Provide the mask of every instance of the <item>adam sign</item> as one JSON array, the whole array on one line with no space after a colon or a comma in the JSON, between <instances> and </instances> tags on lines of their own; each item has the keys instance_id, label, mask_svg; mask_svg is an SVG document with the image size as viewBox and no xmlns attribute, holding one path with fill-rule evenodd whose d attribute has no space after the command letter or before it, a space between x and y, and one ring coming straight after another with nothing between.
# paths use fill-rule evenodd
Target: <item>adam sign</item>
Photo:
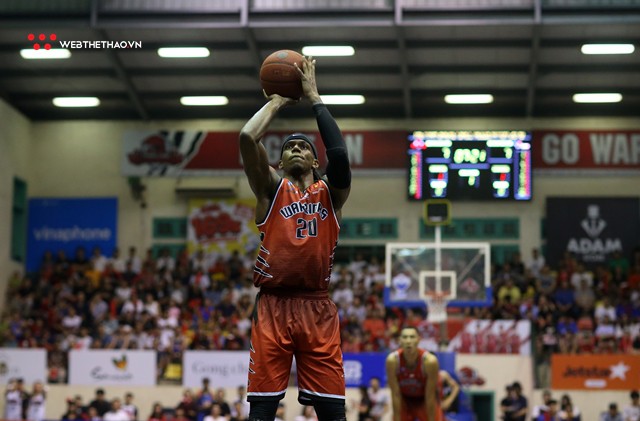
<instances>
[{"instance_id":1,"label":"adam sign","mask_svg":"<svg viewBox=\"0 0 640 421\"><path fill-rule=\"evenodd\" d=\"M619 252L624 255L629 254L637 244L639 236L640 201L636 198L621 198L596 197L592 198L548 198L546 210L547 220L546 228L547 232L547 259L552 265L556 264L566 251L570 252L580 260L589 266L604 264L606 260L612 253Z\"/></svg>"},{"instance_id":2,"label":"adam sign","mask_svg":"<svg viewBox=\"0 0 640 421\"><path fill-rule=\"evenodd\" d=\"M538 170L613 170L625 172L640 172L640 132L628 131L607 131L537 131L533 133L534 139L533 157L534 168Z\"/></svg>"}]
</instances>

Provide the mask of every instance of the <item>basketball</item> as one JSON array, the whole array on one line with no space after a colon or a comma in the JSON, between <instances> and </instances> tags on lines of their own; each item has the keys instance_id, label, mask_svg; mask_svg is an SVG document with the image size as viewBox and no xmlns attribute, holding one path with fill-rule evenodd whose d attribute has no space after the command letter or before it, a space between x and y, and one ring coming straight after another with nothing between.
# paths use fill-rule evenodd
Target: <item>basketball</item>
<instances>
[{"instance_id":1,"label":"basketball","mask_svg":"<svg viewBox=\"0 0 640 421\"><path fill-rule=\"evenodd\" d=\"M297 99L301 97L303 93L300 76L294 64L297 63L300 67L303 60L303 56L297 52L290 50L279 50L269 55L263 62L260 71L260 79L262 87L267 95L277 94L284 97Z\"/></svg>"}]
</instances>

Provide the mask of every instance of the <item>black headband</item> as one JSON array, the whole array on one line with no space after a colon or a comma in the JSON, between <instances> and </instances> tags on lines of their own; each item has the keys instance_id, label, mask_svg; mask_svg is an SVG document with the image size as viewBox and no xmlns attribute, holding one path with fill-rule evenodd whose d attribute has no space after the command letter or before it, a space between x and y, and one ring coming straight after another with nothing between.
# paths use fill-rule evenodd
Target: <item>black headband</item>
<instances>
[{"instance_id":1,"label":"black headband","mask_svg":"<svg viewBox=\"0 0 640 421\"><path fill-rule=\"evenodd\" d=\"M315 158L318 159L318 156L317 151L315 146L307 136L301 133L293 133L286 138L282 145L281 152L281 156L283 155L284 149L286 144L290 141L295 139L299 139L304 141L308 143L310 146L313 152Z\"/></svg>"}]
</instances>

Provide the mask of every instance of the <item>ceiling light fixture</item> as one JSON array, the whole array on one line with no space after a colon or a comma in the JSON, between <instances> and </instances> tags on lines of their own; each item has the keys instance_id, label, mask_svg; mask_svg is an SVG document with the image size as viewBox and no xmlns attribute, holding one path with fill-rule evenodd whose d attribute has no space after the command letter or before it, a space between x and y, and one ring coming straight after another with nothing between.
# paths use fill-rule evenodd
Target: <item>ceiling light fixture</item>
<instances>
[{"instance_id":1,"label":"ceiling light fixture","mask_svg":"<svg viewBox=\"0 0 640 421\"><path fill-rule=\"evenodd\" d=\"M158 49L157 52L160 57L167 58L198 58L207 57L211 54L208 48L204 47L164 47Z\"/></svg>"},{"instance_id":2,"label":"ceiling light fixture","mask_svg":"<svg viewBox=\"0 0 640 421\"><path fill-rule=\"evenodd\" d=\"M493 102L493 95L489 94L451 94L449 95L445 95L444 99L446 103L451 104L487 104Z\"/></svg>"},{"instance_id":3,"label":"ceiling light fixture","mask_svg":"<svg viewBox=\"0 0 640 421\"><path fill-rule=\"evenodd\" d=\"M71 57L71 52L67 49L48 49L50 50L42 49L36 50L32 48L28 49L24 49L20 50L20 54L23 59L66 59Z\"/></svg>"},{"instance_id":4,"label":"ceiling light fixture","mask_svg":"<svg viewBox=\"0 0 640 421\"><path fill-rule=\"evenodd\" d=\"M581 52L586 55L619 54L632 54L635 50L634 44L584 44L581 48Z\"/></svg>"},{"instance_id":5,"label":"ceiling light fixture","mask_svg":"<svg viewBox=\"0 0 640 421\"><path fill-rule=\"evenodd\" d=\"M226 96L184 96L180 98L181 104L187 106L217 106L226 105L230 102Z\"/></svg>"},{"instance_id":6,"label":"ceiling light fixture","mask_svg":"<svg viewBox=\"0 0 640 421\"><path fill-rule=\"evenodd\" d=\"M321 99L325 104L348 105L354 105L363 104L365 101L365 97L361 95L321 95Z\"/></svg>"},{"instance_id":7,"label":"ceiling light fixture","mask_svg":"<svg viewBox=\"0 0 640 421\"><path fill-rule=\"evenodd\" d=\"M306 56L353 56L355 53L355 49L351 46L306 46L302 48L302 54Z\"/></svg>"},{"instance_id":8,"label":"ceiling light fixture","mask_svg":"<svg viewBox=\"0 0 640 421\"><path fill-rule=\"evenodd\" d=\"M58 107L94 107L100 105L100 100L96 97L54 97L53 100L53 104Z\"/></svg>"},{"instance_id":9,"label":"ceiling light fixture","mask_svg":"<svg viewBox=\"0 0 640 421\"><path fill-rule=\"evenodd\" d=\"M622 95L618 93L582 93L578 94L573 94L573 101L577 103L616 103L622 101Z\"/></svg>"}]
</instances>

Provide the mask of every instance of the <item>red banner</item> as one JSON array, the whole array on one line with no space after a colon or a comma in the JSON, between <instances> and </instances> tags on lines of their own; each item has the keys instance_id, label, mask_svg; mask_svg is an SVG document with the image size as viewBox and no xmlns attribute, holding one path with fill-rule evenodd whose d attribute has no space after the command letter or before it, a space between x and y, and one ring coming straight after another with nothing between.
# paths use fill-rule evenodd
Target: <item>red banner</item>
<instances>
[{"instance_id":1,"label":"red banner","mask_svg":"<svg viewBox=\"0 0 640 421\"><path fill-rule=\"evenodd\" d=\"M164 176L205 175L210 172L235 170L242 171L242 166L238 142L238 132L202 132L180 131L163 131L159 132L126 132L124 138L122 169L123 174L129 176ZM408 131L343 131L353 170L403 170L407 167ZM292 131L267 132L262 141L267 151L270 165L277 165L283 141ZM325 164L325 151L319 132L308 132L304 132L317 147L321 165Z\"/></svg>"},{"instance_id":2,"label":"red banner","mask_svg":"<svg viewBox=\"0 0 640 421\"><path fill-rule=\"evenodd\" d=\"M630 390L636 388L640 385L640 356L636 355L559 355L552 355L551 365L552 369L552 389L568 389L575 390L579 389L594 390Z\"/></svg>"},{"instance_id":3,"label":"red banner","mask_svg":"<svg viewBox=\"0 0 640 421\"><path fill-rule=\"evenodd\" d=\"M241 171L242 167L238 143L238 132L174 131L151 132L147 131L125 132L122 165L123 176L174 176L205 175L219 171ZM593 130L585 131L555 130L533 131L533 169L541 171L593 171L615 173L640 173L640 131ZM408 130L370 131L343 131L353 170L403 170L407 169ZM280 150L284 139L291 131L268 132L263 140L271 165L276 165L280 157ZM318 131L304 132L316 145L323 166L325 155L324 149Z\"/></svg>"},{"instance_id":4,"label":"red banner","mask_svg":"<svg viewBox=\"0 0 640 421\"><path fill-rule=\"evenodd\" d=\"M640 172L640 131L593 130L585 131L550 130L533 131L533 165L535 170L613 170L625 172Z\"/></svg>"}]
</instances>

